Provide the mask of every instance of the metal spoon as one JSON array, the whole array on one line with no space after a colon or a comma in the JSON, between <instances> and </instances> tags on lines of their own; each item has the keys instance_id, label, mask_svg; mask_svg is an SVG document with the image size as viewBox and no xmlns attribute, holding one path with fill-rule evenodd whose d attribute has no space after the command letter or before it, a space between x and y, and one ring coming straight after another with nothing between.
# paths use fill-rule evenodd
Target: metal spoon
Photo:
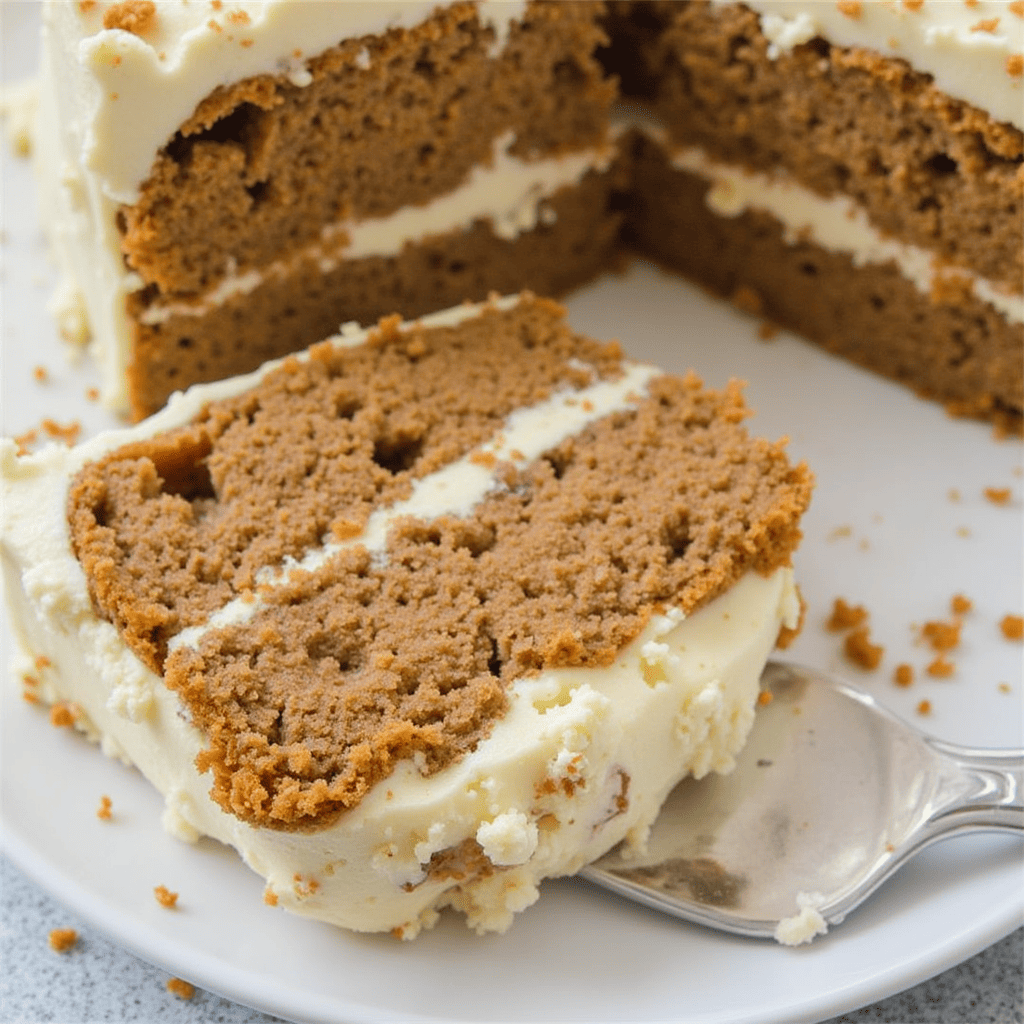
<instances>
[{"instance_id":1,"label":"metal spoon","mask_svg":"<svg viewBox=\"0 0 1024 1024\"><path fill-rule=\"evenodd\" d=\"M871 696L843 682L789 663L769 662L762 676L762 690L771 695L770 702L759 708L752 733L733 773L683 781L670 795L652 831L645 854L625 859L618 848L580 872L589 880L639 902L712 928L753 937L774 937L780 921L797 916L799 895L808 894L826 926L837 924L912 856L939 839L981 830L1004 830L1024 835L1024 752L963 748L925 736L880 706Z\"/></svg>"}]
</instances>

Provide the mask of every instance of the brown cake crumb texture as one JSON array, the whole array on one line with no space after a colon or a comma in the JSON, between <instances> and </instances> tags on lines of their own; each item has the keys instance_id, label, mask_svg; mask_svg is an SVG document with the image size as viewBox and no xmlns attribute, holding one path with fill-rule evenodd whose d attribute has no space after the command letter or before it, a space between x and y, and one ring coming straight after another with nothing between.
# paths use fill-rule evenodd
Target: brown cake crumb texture
<instances>
[{"instance_id":1,"label":"brown cake crumb texture","mask_svg":"<svg viewBox=\"0 0 1024 1024\"><path fill-rule=\"evenodd\" d=\"M166 649L170 637L256 585L256 571L318 546L324 536L352 537L373 509L408 496L413 481L469 452L496 431L507 413L592 378L581 361L606 380L619 375L620 351L571 334L554 304L535 299L505 313L491 310L459 331L398 331L392 322L356 350L320 346L307 363L291 360L252 392L211 406L188 427L120 450L79 474L68 505L73 541L99 612L118 626L127 644L177 692L210 743L197 762L213 774L213 798L248 822L280 828L322 825L358 801L401 760L415 756L423 772L435 772L475 747L507 707L507 688L518 677L555 666L605 666L642 628L652 613L672 604L690 613L725 590L747 570L769 573L790 560L812 484L805 466L790 467L781 446L747 437L740 388L707 392L695 378L658 377L634 407L607 416L530 464L497 466L496 485L468 518L404 519L392 527L384 556L350 544L314 573L293 571L245 623L209 631L195 648Z\"/></svg>"},{"instance_id":2,"label":"brown cake crumb texture","mask_svg":"<svg viewBox=\"0 0 1024 1024\"><path fill-rule=\"evenodd\" d=\"M68 928L66 929L54 929L49 932L48 940L51 948L57 952L67 952L77 943L78 937L78 932L74 929Z\"/></svg>"},{"instance_id":3,"label":"brown cake crumb texture","mask_svg":"<svg viewBox=\"0 0 1024 1024\"><path fill-rule=\"evenodd\" d=\"M169 992L178 997L185 1000L190 1000L195 997L196 990L194 985L180 978L174 977L167 981L166 987Z\"/></svg>"},{"instance_id":4,"label":"brown cake crumb texture","mask_svg":"<svg viewBox=\"0 0 1024 1024\"><path fill-rule=\"evenodd\" d=\"M177 907L178 893L170 891L167 887L161 884L154 888L154 895L158 903L166 909L174 909Z\"/></svg>"},{"instance_id":5,"label":"brown cake crumb texture","mask_svg":"<svg viewBox=\"0 0 1024 1024\"><path fill-rule=\"evenodd\" d=\"M102 795L100 799L100 804L96 812L96 816L101 820L108 821L112 820L113 815L112 808L112 801L110 797L106 795Z\"/></svg>"},{"instance_id":6,"label":"brown cake crumb texture","mask_svg":"<svg viewBox=\"0 0 1024 1024\"><path fill-rule=\"evenodd\" d=\"M1019 640L1024 639L1024 617L1018 615L1006 614L1000 622L1000 629L1004 637L1009 640Z\"/></svg>"},{"instance_id":7,"label":"brown cake crumb texture","mask_svg":"<svg viewBox=\"0 0 1024 1024\"><path fill-rule=\"evenodd\" d=\"M884 654L884 647L871 642L868 626L860 626L851 631L844 640L844 652L847 658L854 664L866 670L873 670L877 668Z\"/></svg>"},{"instance_id":8,"label":"brown cake crumb texture","mask_svg":"<svg viewBox=\"0 0 1024 1024\"><path fill-rule=\"evenodd\" d=\"M108 30L118 29L142 36L154 28L157 15L156 4L151 0L123 0L108 7L103 16L103 27Z\"/></svg>"}]
</instances>

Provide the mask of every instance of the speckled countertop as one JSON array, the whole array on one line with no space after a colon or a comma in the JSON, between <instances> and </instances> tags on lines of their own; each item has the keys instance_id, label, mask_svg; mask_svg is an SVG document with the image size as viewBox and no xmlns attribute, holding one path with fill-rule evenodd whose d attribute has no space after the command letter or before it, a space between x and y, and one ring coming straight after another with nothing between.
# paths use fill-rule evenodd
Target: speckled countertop
<instances>
[{"instance_id":1,"label":"speckled countertop","mask_svg":"<svg viewBox=\"0 0 1024 1024\"><path fill-rule=\"evenodd\" d=\"M191 1000L183 1000L167 991L169 976L103 938L25 877L5 859L0 859L0 1023L5 1024L87 1024L159 1021L163 1024L275 1024L279 1019L199 990ZM863 1024L880 1021L889 1024L1022 1024L1024 1011L1024 928L1019 930L962 964L904 992L826 1022L830 1024ZM48 934L54 928L76 928L80 937L72 950L60 955L49 948Z\"/></svg>"}]
</instances>

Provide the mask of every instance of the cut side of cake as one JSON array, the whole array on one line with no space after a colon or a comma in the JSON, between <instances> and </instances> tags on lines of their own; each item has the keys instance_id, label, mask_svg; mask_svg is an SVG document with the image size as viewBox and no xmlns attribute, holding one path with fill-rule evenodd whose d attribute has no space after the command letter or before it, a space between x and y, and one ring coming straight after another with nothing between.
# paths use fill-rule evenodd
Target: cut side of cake
<instances>
[{"instance_id":1,"label":"cut side of cake","mask_svg":"<svg viewBox=\"0 0 1024 1024\"><path fill-rule=\"evenodd\" d=\"M246 377L195 387L134 428L22 458L4 441L2 560L13 627L40 680L40 693L110 754L136 765L166 797L165 826L184 839L206 834L233 846L267 882L267 901L352 929L413 936L447 905L462 911L476 930L503 930L537 895L542 878L571 874L621 841L640 846L666 795L683 776L729 770L751 727L763 662L799 626L800 606L790 567L811 489L810 473L787 460L783 445L749 437L739 386L709 391L694 377L669 376L570 330L556 304L525 295L338 337Z\"/></svg>"},{"instance_id":2,"label":"cut side of cake","mask_svg":"<svg viewBox=\"0 0 1024 1024\"><path fill-rule=\"evenodd\" d=\"M397 309L407 316L522 288L560 296L636 253L962 413L1019 430L1024 399L1024 10L1018 0L749 0L668 0L300 4L278 0L101 2L46 5L38 143L44 211L67 281L62 300L71 333L90 331L105 369L107 401L144 416L189 383L236 374L330 334L346 321L368 324Z\"/></svg>"}]
</instances>

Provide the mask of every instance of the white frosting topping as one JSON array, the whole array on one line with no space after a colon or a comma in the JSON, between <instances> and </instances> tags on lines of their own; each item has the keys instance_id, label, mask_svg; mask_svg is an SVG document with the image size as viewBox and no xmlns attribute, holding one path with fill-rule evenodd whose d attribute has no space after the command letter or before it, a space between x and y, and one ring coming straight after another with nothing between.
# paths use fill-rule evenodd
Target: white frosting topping
<instances>
[{"instance_id":1,"label":"white frosting topping","mask_svg":"<svg viewBox=\"0 0 1024 1024\"><path fill-rule=\"evenodd\" d=\"M541 878L574 872L621 840L643 837L672 785L687 772L728 771L752 724L761 669L783 624L794 625L798 607L790 571L745 576L725 594L685 619L677 608L655 616L608 668L553 669L515 683L507 713L473 752L437 774L424 776L415 762L404 762L355 807L323 830L293 833L253 828L221 810L209 797L210 779L197 773L194 759L207 743L184 715L177 697L127 649L112 625L95 617L82 568L71 553L65 510L69 480L81 465L123 444L187 422L210 400L238 393L258 382L261 373L192 389L142 425L97 437L72 450L54 444L35 455L18 459L12 441L0 442L0 496L4 509L0 548L13 625L20 642L34 655L47 655L47 695L80 705L83 728L102 741L104 749L136 764L166 797L166 828L188 841L204 833L235 846L283 906L360 931L398 928L406 938L436 921L438 908L452 904L479 930L504 930L514 915L536 899ZM430 857L474 840L497 869L487 878L430 874ZM424 320L428 325L457 323L477 310L467 306ZM647 678L645 658L662 666L657 680ZM354 333L336 343L359 343Z\"/></svg>"},{"instance_id":2,"label":"white frosting topping","mask_svg":"<svg viewBox=\"0 0 1024 1024\"><path fill-rule=\"evenodd\" d=\"M436 0L374 0L370 2L295 2L291 0L225 0L218 11L206 0L159 0L153 26L142 35L103 27L104 13L115 4L102 0L85 10L71 1L44 4L44 31L63 56L60 70L70 114L77 127L81 157L108 198L129 204L136 200L138 187L149 175L155 156L214 88L262 73L287 74L300 88L309 81L303 62L343 40L381 33L392 28L412 28L426 20L439 5ZM494 30L496 49L504 45L511 23L522 18L526 0L489 0L478 4L478 18ZM360 66L368 66L368 55L364 49Z\"/></svg>"},{"instance_id":3,"label":"white frosting topping","mask_svg":"<svg viewBox=\"0 0 1024 1024\"><path fill-rule=\"evenodd\" d=\"M990 113L994 120L1008 122L1024 130L1024 75L1009 73L1007 59L1024 54L1024 19L1011 8L1012 0L979 0L969 5L961 0L925 0L919 5L909 5L901 0L868 0L847 4L826 0L744 0L745 5L760 13L762 30L772 44L772 57L819 35L840 46L869 48L883 54L904 59L916 69L931 74L938 89ZM712 0L721 5L735 0Z\"/></svg>"}]
</instances>

